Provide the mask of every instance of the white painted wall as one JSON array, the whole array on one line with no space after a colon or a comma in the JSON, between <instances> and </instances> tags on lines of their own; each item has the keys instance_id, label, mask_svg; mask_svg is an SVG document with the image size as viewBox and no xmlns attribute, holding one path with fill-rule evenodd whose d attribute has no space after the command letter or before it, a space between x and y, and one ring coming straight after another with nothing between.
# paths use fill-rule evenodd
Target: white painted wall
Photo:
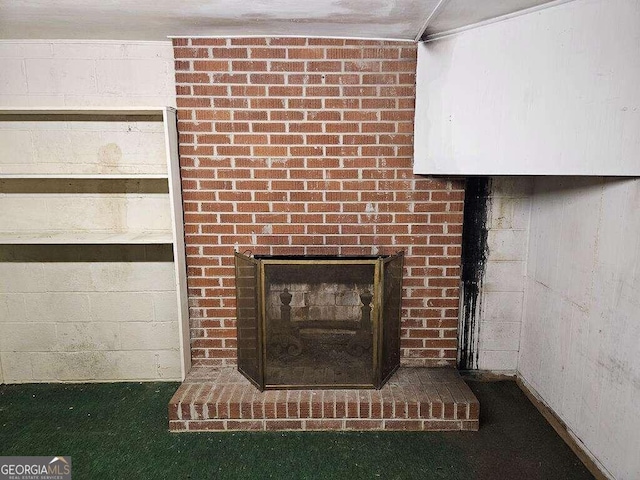
<instances>
[{"instance_id":1,"label":"white painted wall","mask_svg":"<svg viewBox=\"0 0 640 480\"><path fill-rule=\"evenodd\" d=\"M175 106L175 85L172 47L170 42L75 41L11 40L0 40L0 106L46 107L55 106Z\"/></svg>"},{"instance_id":2,"label":"white painted wall","mask_svg":"<svg viewBox=\"0 0 640 480\"><path fill-rule=\"evenodd\" d=\"M529 230L530 200L532 179L524 177L493 177L491 183L487 223L488 234L487 238L488 250L485 273L480 294L480 310L478 330L478 369L515 374L517 368L521 326L523 310L524 278Z\"/></svg>"},{"instance_id":3,"label":"white painted wall","mask_svg":"<svg viewBox=\"0 0 640 480\"><path fill-rule=\"evenodd\" d=\"M637 412L640 394L640 252L640 180L557 178L537 178L532 197L531 232L525 290L525 306L518 367L519 374L560 417L575 436L609 473L611 477L619 480L640 478L640 417Z\"/></svg>"},{"instance_id":4,"label":"white painted wall","mask_svg":"<svg viewBox=\"0 0 640 480\"><path fill-rule=\"evenodd\" d=\"M0 262L0 382L152 380L180 378L180 358L173 262L13 262ZM175 106L173 54L170 42L0 41L0 106ZM162 124L135 123L35 122L27 129L28 122L4 122L0 131L0 173L166 173ZM66 194L0 193L0 230L29 232L38 229L84 231L170 230L168 196L160 194Z\"/></svg>"},{"instance_id":5,"label":"white painted wall","mask_svg":"<svg viewBox=\"0 0 640 480\"><path fill-rule=\"evenodd\" d=\"M640 175L640 4L637 0L578 0L473 30L420 46L416 127L416 172L425 174L572 175L584 176L537 176L517 185L494 183L491 197L488 263L483 285L479 348L480 369L516 371L525 384L566 423L568 430L611 478L622 480L640 479L640 419L637 406L640 390L640 180L597 176L602 175ZM508 221L510 214L505 215L505 198L515 198L530 209L530 221Z\"/></svg>"},{"instance_id":6,"label":"white painted wall","mask_svg":"<svg viewBox=\"0 0 640 480\"><path fill-rule=\"evenodd\" d=\"M636 0L577 0L420 45L418 55L414 171L419 174L494 175L640 175L640 54L640 3Z\"/></svg>"},{"instance_id":7,"label":"white painted wall","mask_svg":"<svg viewBox=\"0 0 640 480\"><path fill-rule=\"evenodd\" d=\"M167 174L167 163L163 163L165 152L163 125L160 121L81 121L76 118L70 122L58 116L37 120L26 119L14 120L1 119L0 128L0 143L3 147L0 151L0 173L7 174L133 174L140 173Z\"/></svg>"},{"instance_id":8,"label":"white painted wall","mask_svg":"<svg viewBox=\"0 0 640 480\"><path fill-rule=\"evenodd\" d=\"M67 262L0 262L0 353L5 383L55 381L111 381L177 379L181 376L178 343L177 307L172 262L95 262L89 263Z\"/></svg>"},{"instance_id":9,"label":"white painted wall","mask_svg":"<svg viewBox=\"0 0 640 480\"><path fill-rule=\"evenodd\" d=\"M171 231L169 198L167 194L129 193L118 194L114 193L96 194L74 193L12 193L4 194L0 193L0 238L13 233L38 235L42 232L57 234L68 234L73 243L81 243L74 237L81 237L85 233L125 233L152 232L163 233Z\"/></svg>"}]
</instances>

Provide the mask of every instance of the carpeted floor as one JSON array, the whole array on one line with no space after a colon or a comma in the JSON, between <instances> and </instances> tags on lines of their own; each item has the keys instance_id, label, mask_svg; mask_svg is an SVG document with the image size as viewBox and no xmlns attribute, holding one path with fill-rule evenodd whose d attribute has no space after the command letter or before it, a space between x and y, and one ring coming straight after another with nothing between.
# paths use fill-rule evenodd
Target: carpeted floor
<instances>
[{"instance_id":1,"label":"carpeted floor","mask_svg":"<svg viewBox=\"0 0 640 480\"><path fill-rule=\"evenodd\" d=\"M481 427L479 432L431 433L374 432L364 433L192 433L170 434L167 429L167 405L178 383L147 383L62 385L58 384L0 385L0 455L71 455L74 479L320 479L517 479L588 479L593 478L512 381L489 382L468 381L481 404Z\"/></svg>"}]
</instances>

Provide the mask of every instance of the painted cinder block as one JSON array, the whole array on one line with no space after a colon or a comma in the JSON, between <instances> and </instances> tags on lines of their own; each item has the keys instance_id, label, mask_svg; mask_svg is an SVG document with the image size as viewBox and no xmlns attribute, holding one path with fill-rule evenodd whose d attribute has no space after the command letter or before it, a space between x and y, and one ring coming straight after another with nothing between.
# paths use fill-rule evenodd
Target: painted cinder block
<instances>
[{"instance_id":1,"label":"painted cinder block","mask_svg":"<svg viewBox=\"0 0 640 480\"><path fill-rule=\"evenodd\" d=\"M136 374L143 378L151 378L153 369L152 356L145 352L136 352L132 355L127 352L89 351L80 352L57 352L33 355L32 360L34 379L53 379L60 381L107 380L119 378L125 380L133 378ZM144 359L148 360L148 364L144 365ZM125 359L131 362L126 365Z\"/></svg>"},{"instance_id":2,"label":"painted cinder block","mask_svg":"<svg viewBox=\"0 0 640 480\"><path fill-rule=\"evenodd\" d=\"M13 232L36 232L40 231L83 232L170 231L171 227L169 200L167 194L149 194L145 196L138 194L13 194L0 197L0 231ZM151 216L148 212L155 212Z\"/></svg>"},{"instance_id":3,"label":"painted cinder block","mask_svg":"<svg viewBox=\"0 0 640 480\"><path fill-rule=\"evenodd\" d=\"M39 108L43 105L50 107L65 106L65 97L61 96L44 94L23 94L21 95L0 95L0 105L3 107L24 107L26 106Z\"/></svg>"},{"instance_id":4,"label":"painted cinder block","mask_svg":"<svg viewBox=\"0 0 640 480\"><path fill-rule=\"evenodd\" d=\"M484 291L517 292L523 291L524 279L524 262L520 261L503 261L499 262L487 262L483 286Z\"/></svg>"},{"instance_id":5,"label":"painted cinder block","mask_svg":"<svg viewBox=\"0 0 640 480\"><path fill-rule=\"evenodd\" d=\"M520 230L491 230L488 232L487 243L490 253L487 261L525 261L527 253L527 244L528 232Z\"/></svg>"},{"instance_id":6,"label":"painted cinder block","mask_svg":"<svg viewBox=\"0 0 640 480\"><path fill-rule=\"evenodd\" d=\"M520 322L509 323L507 322L481 322L480 331L479 348L483 350L512 351L518 351L520 338Z\"/></svg>"},{"instance_id":7,"label":"painted cinder block","mask_svg":"<svg viewBox=\"0 0 640 480\"><path fill-rule=\"evenodd\" d=\"M140 350L137 351L116 351L106 352L105 361L100 372L102 378L111 380L132 379L158 379L158 361L160 357L156 352Z\"/></svg>"},{"instance_id":8,"label":"painted cinder block","mask_svg":"<svg viewBox=\"0 0 640 480\"><path fill-rule=\"evenodd\" d=\"M83 323L61 323L56 326L57 331L58 349L61 351L89 351L112 350L119 350L121 345L121 335L119 323L113 322L108 323L104 322L99 323L93 322L89 323L86 319Z\"/></svg>"},{"instance_id":9,"label":"painted cinder block","mask_svg":"<svg viewBox=\"0 0 640 480\"><path fill-rule=\"evenodd\" d=\"M27 81L23 65L23 60L19 58L3 58L1 61L2 67L0 70L0 90L6 95L16 95L25 94L28 92Z\"/></svg>"},{"instance_id":10,"label":"painted cinder block","mask_svg":"<svg viewBox=\"0 0 640 480\"><path fill-rule=\"evenodd\" d=\"M0 81L0 105L7 106L133 106L150 106L175 105L174 68L171 42L82 41L52 40L39 42L0 41L0 78L6 78L9 86ZM98 86L109 86L108 93L99 91ZM118 66L112 62L130 62L124 68L122 63ZM17 62L17 68L9 62Z\"/></svg>"},{"instance_id":11,"label":"painted cinder block","mask_svg":"<svg viewBox=\"0 0 640 480\"><path fill-rule=\"evenodd\" d=\"M179 378L171 364L175 362L178 366L179 373L179 359L160 351L85 351L81 352L65 352L35 353L30 355L33 371L33 380L48 381L113 381L156 380L160 379L175 380Z\"/></svg>"},{"instance_id":12,"label":"painted cinder block","mask_svg":"<svg viewBox=\"0 0 640 480\"><path fill-rule=\"evenodd\" d=\"M4 262L0 262L0 292L7 293L40 292L46 291L47 282L45 278L43 265L38 263Z\"/></svg>"},{"instance_id":13,"label":"painted cinder block","mask_svg":"<svg viewBox=\"0 0 640 480\"><path fill-rule=\"evenodd\" d=\"M156 368L157 379L162 380L181 380L180 353L179 349L172 349L168 350L159 350L154 352L154 356Z\"/></svg>"},{"instance_id":14,"label":"painted cinder block","mask_svg":"<svg viewBox=\"0 0 640 480\"><path fill-rule=\"evenodd\" d=\"M484 348L479 356L478 365L478 370L516 372L518 365L518 351L500 351L484 350Z\"/></svg>"},{"instance_id":15,"label":"painted cinder block","mask_svg":"<svg viewBox=\"0 0 640 480\"><path fill-rule=\"evenodd\" d=\"M0 134L8 138L7 147L14 147L0 154L0 158L3 164L15 164L16 173L162 173L166 172L165 147L162 126L159 122L91 122L79 121L66 123L43 121L34 122L22 121L8 121L1 125ZM18 163L15 155L19 153L24 157Z\"/></svg>"},{"instance_id":16,"label":"painted cinder block","mask_svg":"<svg viewBox=\"0 0 640 480\"><path fill-rule=\"evenodd\" d=\"M83 41L74 42L70 41L53 41L50 45L52 52L52 57L62 59L86 59L99 61L103 59L123 58L126 50L126 44L123 43L109 42L94 43Z\"/></svg>"},{"instance_id":17,"label":"painted cinder block","mask_svg":"<svg viewBox=\"0 0 640 480\"><path fill-rule=\"evenodd\" d=\"M31 356L34 380L47 380L54 379L58 381L123 381L146 380L176 380L180 379L179 352L175 351L96 351L92 352L72 352L38 353Z\"/></svg>"},{"instance_id":18,"label":"painted cinder block","mask_svg":"<svg viewBox=\"0 0 640 480\"><path fill-rule=\"evenodd\" d=\"M35 162L35 158L32 146L31 138L31 134L27 129L11 128L6 128L5 124L0 123L0 143L3 147L0 150L0 163L3 171L11 172L7 169L9 165L15 165L19 166L25 164L29 165Z\"/></svg>"},{"instance_id":19,"label":"painted cinder block","mask_svg":"<svg viewBox=\"0 0 640 480\"><path fill-rule=\"evenodd\" d=\"M492 197L527 197L533 192L533 179L528 177L516 176L500 176L498 177L492 177L492 182L491 186L492 192Z\"/></svg>"},{"instance_id":20,"label":"painted cinder block","mask_svg":"<svg viewBox=\"0 0 640 480\"><path fill-rule=\"evenodd\" d=\"M91 269L86 263L76 262L66 262L64 263L45 263L40 265L44 273L44 283L46 290L53 292L91 292L97 289L93 279Z\"/></svg>"},{"instance_id":21,"label":"painted cinder block","mask_svg":"<svg viewBox=\"0 0 640 480\"><path fill-rule=\"evenodd\" d=\"M116 263L92 264L70 262L66 263L0 263L0 269L7 273L4 279L16 279L11 284L13 289L42 290L38 292L4 294L1 298L2 323L8 330L0 332L3 338L0 348L3 352L10 350L36 352L51 351L47 358L36 355L33 365L35 374L25 375L26 367L11 371L15 362L5 363L6 381L78 381L151 379L155 378L176 379L180 377L176 298L174 290L151 292L159 284L172 288L174 275L172 264L140 263ZM154 354L138 355L120 350L127 348L152 352L163 350L171 352L158 357ZM24 315L19 321L33 323L8 324L20 311L24 307ZM134 366L128 367L122 365L127 354L135 359ZM121 331L122 324L134 321L138 328L126 327ZM155 316L168 318L169 322L154 323ZM92 281L92 273L98 271L99 282ZM78 365L80 360L88 362L88 366ZM99 287L112 289L112 291L98 291ZM121 351L110 356L107 351ZM142 366L146 358L150 366ZM120 343L126 337L126 346Z\"/></svg>"},{"instance_id":22,"label":"painted cinder block","mask_svg":"<svg viewBox=\"0 0 640 480\"><path fill-rule=\"evenodd\" d=\"M161 95L168 91L168 82L170 78L169 69L170 62L157 59L106 59L96 63L97 86L99 94L116 95Z\"/></svg>"},{"instance_id":23,"label":"painted cinder block","mask_svg":"<svg viewBox=\"0 0 640 480\"><path fill-rule=\"evenodd\" d=\"M91 264L76 262L18 263L0 263L0 325L2 338L0 352L4 381L74 381L180 379L180 364L177 333L177 305L173 264L169 262ZM150 106L175 105L173 50L170 42L111 42L55 41L31 42L0 41L0 106ZM162 125L158 122L2 122L0 130L0 170L5 173L166 173L165 149ZM123 228L166 229L170 227L168 215L157 211L169 211L166 199L111 195L105 203L95 195L81 197L82 211L74 210L65 196L41 195L27 199L12 195L13 203L2 203L0 210L0 229L30 228L21 220L29 218L41 229L84 228L93 230L103 224L113 228L117 219ZM150 325L155 320L163 322L167 331L173 330L175 338L170 345L167 334L158 336L167 349L120 351L121 323L134 321ZM110 85L109 92L98 92L98 86ZM48 212L39 218L33 211Z\"/></svg>"},{"instance_id":24,"label":"painted cinder block","mask_svg":"<svg viewBox=\"0 0 640 480\"><path fill-rule=\"evenodd\" d=\"M176 293L172 291L168 291L166 292L154 292L152 295L153 300L154 322L177 322L178 314L178 307Z\"/></svg>"},{"instance_id":25,"label":"painted cinder block","mask_svg":"<svg viewBox=\"0 0 640 480\"><path fill-rule=\"evenodd\" d=\"M57 349L56 326L54 323L0 323L0 351L20 351L24 352L31 351L54 351Z\"/></svg>"},{"instance_id":26,"label":"painted cinder block","mask_svg":"<svg viewBox=\"0 0 640 480\"><path fill-rule=\"evenodd\" d=\"M45 130L42 125L36 125L31 129L35 154L39 162L44 164L53 163L67 163L89 165L93 166L97 173L109 173L108 168L124 164L135 163L130 157L135 158L135 154L140 151L140 134L131 134L127 136L120 134L111 127L111 131L96 131L97 125L90 125L91 129L81 129L81 124L65 128L57 124L54 129ZM164 156L160 156L156 161L161 161Z\"/></svg>"},{"instance_id":27,"label":"painted cinder block","mask_svg":"<svg viewBox=\"0 0 640 480\"><path fill-rule=\"evenodd\" d=\"M488 227L491 229L512 229L514 224L515 206L516 208L515 202L522 200L508 197L504 198L494 196L495 192L491 191L491 199L489 203L488 220Z\"/></svg>"},{"instance_id":28,"label":"painted cinder block","mask_svg":"<svg viewBox=\"0 0 640 480\"><path fill-rule=\"evenodd\" d=\"M30 382L35 380L33 374L31 361L32 357L32 352L1 351L0 354L0 361L3 371L4 382L9 383L15 383Z\"/></svg>"},{"instance_id":29,"label":"painted cinder block","mask_svg":"<svg viewBox=\"0 0 640 480\"><path fill-rule=\"evenodd\" d=\"M505 199L502 201L510 201L513 205L513 210L512 229L527 230L529 229L531 211L531 197L523 197L521 198L515 198Z\"/></svg>"},{"instance_id":30,"label":"painted cinder block","mask_svg":"<svg viewBox=\"0 0 640 480\"><path fill-rule=\"evenodd\" d=\"M481 305L481 317L482 321L487 322L493 321L500 322L520 322L522 318L523 298L523 292L498 292L488 291L483 293Z\"/></svg>"},{"instance_id":31,"label":"painted cinder block","mask_svg":"<svg viewBox=\"0 0 640 480\"><path fill-rule=\"evenodd\" d=\"M126 229L136 230L155 231L153 230L167 231L171 230L171 212L168 195L164 194L147 194L143 196L130 195L123 199L125 208L124 209L126 225Z\"/></svg>"},{"instance_id":32,"label":"painted cinder block","mask_svg":"<svg viewBox=\"0 0 640 480\"><path fill-rule=\"evenodd\" d=\"M79 353L74 355L61 352L44 353L40 352L31 352L29 356L32 372L32 379L35 381L61 381L60 372L65 364L64 360L68 359L69 363L77 361L86 361L88 358L87 354L81 357ZM78 363L76 367L77 373L76 378L80 381L87 379L84 373L86 363L82 364Z\"/></svg>"},{"instance_id":33,"label":"painted cinder block","mask_svg":"<svg viewBox=\"0 0 640 480\"><path fill-rule=\"evenodd\" d=\"M87 322L90 318L89 298L86 293L80 292L44 292L40 293L28 293L24 294L26 309L25 321L34 323L43 322L59 323L76 322Z\"/></svg>"},{"instance_id":34,"label":"painted cinder block","mask_svg":"<svg viewBox=\"0 0 640 480\"><path fill-rule=\"evenodd\" d=\"M126 96L122 95L81 95L67 96L63 97L64 105L69 105L81 107L102 107L106 105L113 107L122 107L127 108L132 106L143 107L157 107L161 105L175 106L175 99L169 94L164 95L130 95Z\"/></svg>"},{"instance_id":35,"label":"painted cinder block","mask_svg":"<svg viewBox=\"0 0 640 480\"><path fill-rule=\"evenodd\" d=\"M50 223L46 208L43 208L45 203L42 199L31 198L27 195L15 194L17 195L0 195L0 229L5 232L16 232L32 230L46 230L50 228Z\"/></svg>"},{"instance_id":36,"label":"painted cinder block","mask_svg":"<svg viewBox=\"0 0 640 480\"><path fill-rule=\"evenodd\" d=\"M173 66L173 49L170 41L165 41L163 42L129 42L123 44L125 58L146 59L144 60L155 59L162 59L167 61ZM168 88L173 90L173 80L170 75L167 75L167 82L171 84Z\"/></svg>"},{"instance_id":37,"label":"painted cinder block","mask_svg":"<svg viewBox=\"0 0 640 480\"><path fill-rule=\"evenodd\" d=\"M25 295L18 293L11 294L0 294L0 323L6 322L10 323L14 323L26 320L26 308Z\"/></svg>"},{"instance_id":38,"label":"painted cinder block","mask_svg":"<svg viewBox=\"0 0 640 480\"><path fill-rule=\"evenodd\" d=\"M93 59L34 59L26 58L25 65L29 92L43 94L66 94L70 95L85 94L98 94L96 82L95 63Z\"/></svg>"},{"instance_id":39,"label":"painted cinder block","mask_svg":"<svg viewBox=\"0 0 640 480\"><path fill-rule=\"evenodd\" d=\"M485 274L483 279L479 331L478 358L478 369L516 372L518 365L519 340L523 312L524 280L524 265L528 252L529 223L531 206L530 196L533 190L533 180L528 178L508 177L492 177L491 182L491 190L488 217L488 254Z\"/></svg>"},{"instance_id":40,"label":"painted cinder block","mask_svg":"<svg viewBox=\"0 0 640 480\"><path fill-rule=\"evenodd\" d=\"M89 265L92 281L97 291L167 291L175 289L175 275L173 263L169 262L101 263L96 262Z\"/></svg>"},{"instance_id":41,"label":"painted cinder block","mask_svg":"<svg viewBox=\"0 0 640 480\"><path fill-rule=\"evenodd\" d=\"M15 58L19 59L30 58L51 58L53 52L52 45L48 42L45 41L41 42L24 42L17 40L0 40L0 58Z\"/></svg>"},{"instance_id":42,"label":"painted cinder block","mask_svg":"<svg viewBox=\"0 0 640 480\"><path fill-rule=\"evenodd\" d=\"M163 350L178 348L178 327L177 322L148 322L144 323L136 322L124 322L120 324L121 346L123 350Z\"/></svg>"},{"instance_id":43,"label":"painted cinder block","mask_svg":"<svg viewBox=\"0 0 640 480\"><path fill-rule=\"evenodd\" d=\"M90 317L93 322L150 322L154 320L154 315L153 294L143 291L141 292L96 292L88 294L90 305Z\"/></svg>"}]
</instances>

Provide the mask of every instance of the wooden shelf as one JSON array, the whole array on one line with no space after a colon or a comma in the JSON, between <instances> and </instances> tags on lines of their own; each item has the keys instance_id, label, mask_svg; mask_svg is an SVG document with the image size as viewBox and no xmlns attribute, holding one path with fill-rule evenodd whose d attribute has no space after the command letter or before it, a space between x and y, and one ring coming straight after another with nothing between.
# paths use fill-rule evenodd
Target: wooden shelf
<instances>
[{"instance_id":1,"label":"wooden shelf","mask_svg":"<svg viewBox=\"0 0 640 480\"><path fill-rule=\"evenodd\" d=\"M7 165L1 166L6 172L0 172L0 180L15 179L32 179L45 182L53 179L72 180L162 180L167 181L171 220L171 229L150 231L132 230L126 232L62 230L52 231L0 232L0 245L30 245L135 244L165 244L172 245L174 261L176 294L178 306L178 318L182 380L191 366L189 330L188 300L183 216L179 159L178 151L177 110L173 107L56 107L0 107L0 122L6 121L103 122L109 121L124 122L162 122L166 168L166 173L38 173L6 173ZM15 171L47 169L54 167L42 165L14 166ZM42 192L48 188L49 184L41 187ZM38 225L32 225L28 228L37 229ZM14 227L2 225L5 229Z\"/></svg>"},{"instance_id":2,"label":"wooden shelf","mask_svg":"<svg viewBox=\"0 0 640 480\"><path fill-rule=\"evenodd\" d=\"M0 244L10 245L29 244L173 244L173 235L171 231L151 231L142 232L138 231L120 232L86 232L82 231L74 232L68 231L50 232L0 232Z\"/></svg>"},{"instance_id":3,"label":"wooden shelf","mask_svg":"<svg viewBox=\"0 0 640 480\"><path fill-rule=\"evenodd\" d=\"M136 107L102 107L98 108L90 107L62 107L40 108L18 107L12 107L10 108L0 108L0 115L87 115L88 117L105 115L120 116L149 116L158 117L161 121L165 108ZM176 110L171 107L166 108Z\"/></svg>"},{"instance_id":4,"label":"wooden shelf","mask_svg":"<svg viewBox=\"0 0 640 480\"><path fill-rule=\"evenodd\" d=\"M0 179L36 179L41 180L58 179L81 180L136 180L159 179L168 180L168 174L4 174L0 173Z\"/></svg>"}]
</instances>

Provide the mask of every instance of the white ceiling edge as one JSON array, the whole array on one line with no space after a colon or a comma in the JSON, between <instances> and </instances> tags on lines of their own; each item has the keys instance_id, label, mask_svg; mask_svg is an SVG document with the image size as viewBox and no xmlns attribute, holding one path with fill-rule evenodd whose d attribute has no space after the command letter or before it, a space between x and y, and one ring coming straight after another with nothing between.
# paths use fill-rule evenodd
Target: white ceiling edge
<instances>
[{"instance_id":1,"label":"white ceiling edge","mask_svg":"<svg viewBox=\"0 0 640 480\"><path fill-rule=\"evenodd\" d=\"M367 41L378 41L397 42L410 43L415 41L409 38L368 37L344 36L339 36L339 37L328 35L281 35L277 34L267 35L207 35L173 34L166 37L170 40L179 38L212 39L216 39L221 38L225 39L244 38L294 38L317 39L337 39L344 40Z\"/></svg>"},{"instance_id":2,"label":"white ceiling edge","mask_svg":"<svg viewBox=\"0 0 640 480\"><path fill-rule=\"evenodd\" d=\"M73 0L60 0L60 7L34 0L17 0L5 3L0 0L0 37L5 36L3 40L64 41L91 41L160 42L176 38L339 38L344 39L401 42L433 41L476 28L547 9L574 0L520 0L509 5L500 0L472 3L481 0L317 0L312 8L295 3L291 0L258 0L241 8L227 9L236 0L195 0L189 9L178 7L169 0L141 0L136 8L126 10L115 8L127 0L114 0L106 4L99 0L85 0L86 4L78 4ZM464 25L451 29L452 19ZM521 8L515 12L505 13L510 8Z\"/></svg>"},{"instance_id":3,"label":"white ceiling edge","mask_svg":"<svg viewBox=\"0 0 640 480\"><path fill-rule=\"evenodd\" d=\"M522 16L535 13L565 4L576 0L554 0L543 4L499 16L453 29L435 33L429 35L422 41L426 43L432 42L453 36L467 31L476 29ZM426 23L421 33L421 37L428 27L428 23ZM452 0L442 0L445 4ZM420 41L419 37L416 41Z\"/></svg>"},{"instance_id":4,"label":"white ceiling edge","mask_svg":"<svg viewBox=\"0 0 640 480\"><path fill-rule=\"evenodd\" d=\"M235 0L191 0L181 4L172 0L139 0L133 3L128 0L82 0L57 0L53 3L42 0L0 0L0 36L9 39L42 39L149 41L161 41L167 38L301 37L312 38L338 38L391 41L418 41L423 37L432 39L550 7L569 0L317 0L310 3L301 3L295 0L256 0L240 3Z\"/></svg>"},{"instance_id":5,"label":"white ceiling edge","mask_svg":"<svg viewBox=\"0 0 640 480\"><path fill-rule=\"evenodd\" d=\"M0 44L14 43L19 44L39 44L46 43L69 44L121 44L125 43L132 44L147 44L151 45L166 44L172 45L172 39L184 38L205 39L209 38L214 39L220 38L224 39L245 38L300 38L323 39L338 39L361 41L373 41L407 43L414 43L413 39L364 37L346 37L301 35L190 35L187 34L183 35L168 35L165 40L128 40L106 39L75 39L71 38L63 39L40 39L28 38L24 39L18 38L0 38Z\"/></svg>"},{"instance_id":6,"label":"white ceiling edge","mask_svg":"<svg viewBox=\"0 0 640 480\"><path fill-rule=\"evenodd\" d=\"M168 37L164 40L129 40L107 39L87 39L59 38L48 39L44 38L40 39L28 38L23 39L19 38L0 38L0 44L7 43L30 44L54 43L61 44L113 44L117 44L119 45L124 43L135 44L147 44L151 45L166 44L171 44L171 38Z\"/></svg>"},{"instance_id":7,"label":"white ceiling edge","mask_svg":"<svg viewBox=\"0 0 640 480\"><path fill-rule=\"evenodd\" d=\"M53 2L42 0L13 0L4 2L0 0L0 37L44 39L51 38L137 40L162 40L168 36L239 37L251 34L266 37L294 36L307 37L311 34L333 38L352 37L362 39L375 38L412 41L417 30L439 0L315 0L309 3L296 0L253 0L242 2L235 0L191 0L185 3L172 0L108 0L57 0Z\"/></svg>"},{"instance_id":8,"label":"white ceiling edge","mask_svg":"<svg viewBox=\"0 0 640 480\"><path fill-rule=\"evenodd\" d=\"M443 11L447 4L451 0L440 0L439 2L425 21L417 35L413 38L415 42L419 42L422 38L425 32L432 21L434 19L438 16L439 13Z\"/></svg>"}]
</instances>

